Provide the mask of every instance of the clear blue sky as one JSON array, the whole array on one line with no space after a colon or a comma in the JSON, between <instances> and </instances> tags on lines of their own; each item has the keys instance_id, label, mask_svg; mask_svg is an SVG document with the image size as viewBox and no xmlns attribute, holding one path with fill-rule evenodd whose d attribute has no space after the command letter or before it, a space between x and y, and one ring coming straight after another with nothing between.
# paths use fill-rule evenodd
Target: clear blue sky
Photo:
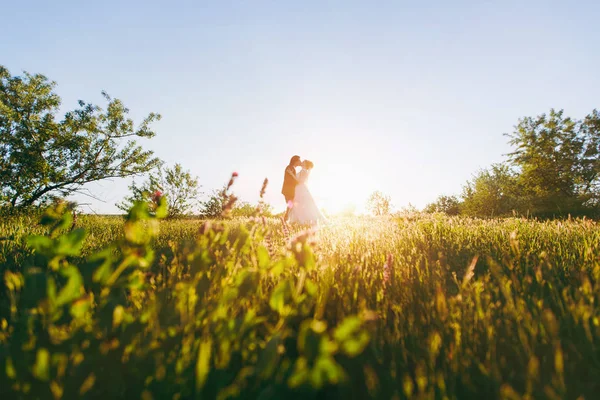
<instances>
[{"instance_id":1,"label":"clear blue sky","mask_svg":"<svg viewBox=\"0 0 600 400\"><path fill-rule=\"evenodd\" d=\"M420 207L443 193L455 194L477 169L502 160L509 149L502 134L511 131L519 117L547 112L551 107L564 109L567 114L578 118L600 106L600 1L505 1L294 1L119 1L26 1L2 4L0 60L13 74L41 72L57 82L64 108L74 108L78 99L101 103L101 89L125 102L135 120L154 110L164 116L155 126L157 137L143 143L170 165L178 162L198 176L205 192L224 184L233 170L240 173L236 191L244 200L255 201L264 176L272 180L267 199L279 208L284 204L280 192L283 170L291 155L297 154L315 161L312 179L313 191L325 207L339 207L351 195L358 204L375 188L388 193L399 208L410 203ZM89 200L96 212L116 212L114 204L126 194L127 181L113 181L89 186L105 203Z\"/></svg>"}]
</instances>

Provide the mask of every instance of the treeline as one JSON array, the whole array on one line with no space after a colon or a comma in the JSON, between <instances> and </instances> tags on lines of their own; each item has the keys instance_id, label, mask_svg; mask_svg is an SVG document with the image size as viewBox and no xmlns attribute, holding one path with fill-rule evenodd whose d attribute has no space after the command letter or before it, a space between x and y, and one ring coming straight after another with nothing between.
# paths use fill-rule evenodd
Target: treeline
<instances>
[{"instance_id":1,"label":"treeline","mask_svg":"<svg viewBox=\"0 0 600 400\"><path fill-rule=\"evenodd\" d=\"M566 217L599 217L600 191L600 114L596 109L584 118L579 120L565 116L563 110L557 111L553 109L549 114L543 114L534 118L527 117L520 120L513 133L507 135L513 151L508 154L505 162L492 165L488 168L479 171L463 186L461 195L455 196L443 195L425 208L425 212L440 212L452 215L463 215L477 217L497 217L513 215L547 218Z\"/></svg>"},{"instance_id":2,"label":"treeline","mask_svg":"<svg viewBox=\"0 0 600 400\"><path fill-rule=\"evenodd\" d=\"M130 187L130 194L117 206L126 211L136 199L156 203L156 197L167 197L170 218L195 214L212 219L223 215L250 216L259 210L265 215L272 214L269 206L261 201L254 205L241 201L226 188L212 191L208 196L202 196L197 178L178 164L168 167L150 151L143 148L136 140L155 137L152 124L161 118L159 114L151 113L137 124L127 116L129 111L122 102L103 92L105 107L80 101L77 107L58 117L61 99L54 91L56 84L43 75L25 73L21 76L14 76L0 64L0 213L33 208L79 193L94 196L85 190L86 184L112 178L144 177L143 183L133 182ZM566 116L562 111L551 110L549 114L521 119L512 134L507 135L513 148L506 161L478 172L464 186L459 196L441 196L424 211L480 217L495 217L517 215L545 218L572 216L599 217L600 189L600 114L596 109L580 121ZM369 200L371 211L378 216L390 212L390 200L378 193Z\"/></svg>"}]
</instances>

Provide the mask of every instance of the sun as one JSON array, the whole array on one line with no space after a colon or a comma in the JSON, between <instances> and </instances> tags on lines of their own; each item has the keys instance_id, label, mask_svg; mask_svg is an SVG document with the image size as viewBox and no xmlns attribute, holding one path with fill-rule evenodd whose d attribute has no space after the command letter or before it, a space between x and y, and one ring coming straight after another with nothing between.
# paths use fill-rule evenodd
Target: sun
<instances>
[{"instance_id":1,"label":"sun","mask_svg":"<svg viewBox=\"0 0 600 400\"><path fill-rule=\"evenodd\" d=\"M369 181L369 177L365 174L349 165L342 165L325 171L315 169L311 175L309 183L310 190L318 206L328 214L350 213L357 214L364 213L366 200L372 191L371 185L364 183Z\"/></svg>"}]
</instances>

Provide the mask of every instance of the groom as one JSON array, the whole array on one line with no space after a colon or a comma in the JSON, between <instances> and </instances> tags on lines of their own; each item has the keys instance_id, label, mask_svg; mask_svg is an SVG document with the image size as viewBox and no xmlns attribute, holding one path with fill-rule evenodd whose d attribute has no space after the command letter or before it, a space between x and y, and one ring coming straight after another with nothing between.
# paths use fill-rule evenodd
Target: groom
<instances>
[{"instance_id":1,"label":"groom","mask_svg":"<svg viewBox=\"0 0 600 400\"><path fill-rule=\"evenodd\" d=\"M296 167L301 166L301 160L299 156L296 155L291 158L289 165L285 169L284 179L283 183L282 192L280 192L284 195L286 202L286 211L284 217L284 221L287 221L289 212L293 204L295 196L295 190L298 180L296 174Z\"/></svg>"}]
</instances>

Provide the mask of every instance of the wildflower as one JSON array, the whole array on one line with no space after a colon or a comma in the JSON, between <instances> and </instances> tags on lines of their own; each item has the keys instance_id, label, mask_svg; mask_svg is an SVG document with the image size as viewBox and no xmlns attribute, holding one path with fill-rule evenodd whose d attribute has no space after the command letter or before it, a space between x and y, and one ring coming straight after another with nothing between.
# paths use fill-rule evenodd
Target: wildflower
<instances>
[{"instance_id":1,"label":"wildflower","mask_svg":"<svg viewBox=\"0 0 600 400\"><path fill-rule=\"evenodd\" d=\"M237 172L233 172L226 188L224 191L225 194L233 185L235 180L238 176L238 174Z\"/></svg>"},{"instance_id":2,"label":"wildflower","mask_svg":"<svg viewBox=\"0 0 600 400\"><path fill-rule=\"evenodd\" d=\"M383 281L384 287L388 285L389 282L391 277L389 265L386 262L383 267Z\"/></svg>"},{"instance_id":3,"label":"wildflower","mask_svg":"<svg viewBox=\"0 0 600 400\"><path fill-rule=\"evenodd\" d=\"M235 203L238 199L236 196L232 195L226 197L227 203L224 205L222 213L223 216L228 216L233 208Z\"/></svg>"},{"instance_id":4,"label":"wildflower","mask_svg":"<svg viewBox=\"0 0 600 400\"><path fill-rule=\"evenodd\" d=\"M287 224L284 218L282 216L281 220L284 234L286 238L289 238L290 236L290 232Z\"/></svg>"},{"instance_id":5,"label":"wildflower","mask_svg":"<svg viewBox=\"0 0 600 400\"><path fill-rule=\"evenodd\" d=\"M289 200L287 203L287 207L290 209L292 209L294 205L293 201Z\"/></svg>"},{"instance_id":6,"label":"wildflower","mask_svg":"<svg viewBox=\"0 0 600 400\"><path fill-rule=\"evenodd\" d=\"M266 192L266 190L268 183L269 183L268 178L265 178L263 182L263 184L260 193L260 198L263 199Z\"/></svg>"},{"instance_id":7,"label":"wildflower","mask_svg":"<svg viewBox=\"0 0 600 400\"><path fill-rule=\"evenodd\" d=\"M263 220L263 225L264 223L264 217L263 213L264 205L264 196L266 192L266 188L268 184L268 180L266 177L263 182L262 188L261 188L259 201L255 212L260 215L261 215Z\"/></svg>"},{"instance_id":8,"label":"wildflower","mask_svg":"<svg viewBox=\"0 0 600 400\"><path fill-rule=\"evenodd\" d=\"M154 203L158 203L161 198L163 195L162 191L158 190L157 190L151 195L151 199Z\"/></svg>"},{"instance_id":9,"label":"wildflower","mask_svg":"<svg viewBox=\"0 0 600 400\"><path fill-rule=\"evenodd\" d=\"M393 256L389 253L386 262L383 267L383 282L384 288L391 285L393 283L394 279L393 260Z\"/></svg>"},{"instance_id":10,"label":"wildflower","mask_svg":"<svg viewBox=\"0 0 600 400\"><path fill-rule=\"evenodd\" d=\"M273 243L271 232L267 232L267 233L264 238L266 245L266 247L268 251L270 256L272 256L274 255L276 251L274 246Z\"/></svg>"}]
</instances>

